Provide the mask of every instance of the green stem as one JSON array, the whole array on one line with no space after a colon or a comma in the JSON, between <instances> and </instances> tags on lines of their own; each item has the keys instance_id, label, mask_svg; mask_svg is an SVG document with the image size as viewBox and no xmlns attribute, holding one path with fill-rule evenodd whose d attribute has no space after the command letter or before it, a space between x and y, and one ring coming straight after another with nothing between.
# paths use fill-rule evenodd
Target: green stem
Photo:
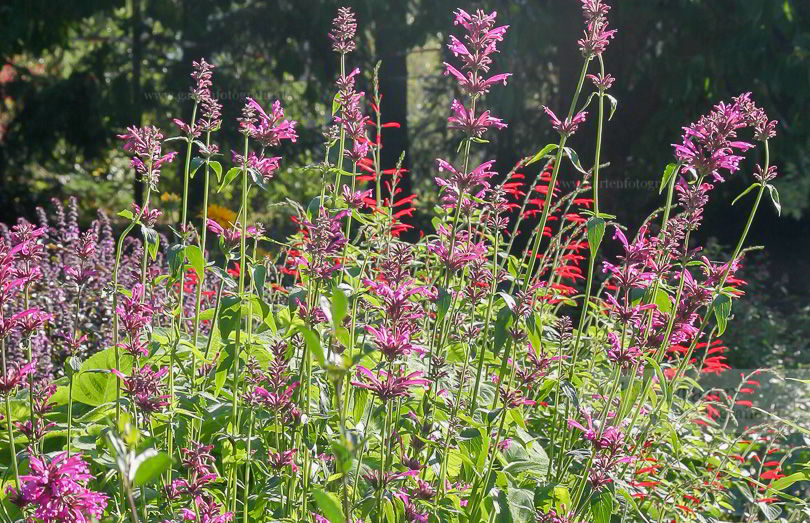
<instances>
[{"instance_id":1,"label":"green stem","mask_svg":"<svg viewBox=\"0 0 810 523\"><path fill-rule=\"evenodd\" d=\"M595 262L599 247L597 243L590 251L583 308L580 318L573 350L572 360L570 368L569 379L573 378L579 353L580 343L584 326L588 313L592 289L593 277ZM599 175L602 137L604 118L604 102L605 92L601 88L599 91L599 102L597 131L595 155L593 170L593 186L594 216L598 219L600 214L599 209ZM604 75L604 64L600 54L599 61L602 75ZM550 200L552 192L550 188L548 195Z\"/></svg>"},{"instance_id":2,"label":"green stem","mask_svg":"<svg viewBox=\"0 0 810 523\"><path fill-rule=\"evenodd\" d=\"M190 133L187 137L187 147L184 168L183 187L183 191L180 232L183 245L185 245L187 236L186 228L187 220L188 196L190 166L193 143L193 137ZM180 281L179 296L180 309L179 310L181 331L185 329L185 325L183 321L184 305L184 289L185 271L182 272ZM195 101L193 108L190 125L193 129L195 125L198 102Z\"/></svg>"},{"instance_id":3,"label":"green stem","mask_svg":"<svg viewBox=\"0 0 810 523\"><path fill-rule=\"evenodd\" d=\"M135 215L119 237L117 244L115 264L113 270L113 282L112 286L113 304L112 308L113 314L113 340L112 340L115 356L115 369L120 372L119 322L118 314L116 314L118 299L118 282L123 245L124 240L141 218L146 208L145 204L136 217ZM120 430L121 392L121 380L119 376L116 376L116 430ZM147 180L151 179L152 163L150 160L148 167L148 174L143 178ZM151 183L147 183L147 191L145 201L148 202L151 192Z\"/></svg>"},{"instance_id":4,"label":"green stem","mask_svg":"<svg viewBox=\"0 0 810 523\"><path fill-rule=\"evenodd\" d=\"M246 261L246 242L248 211L248 177L247 164L243 163L242 168L242 198L240 248L240 269L238 295L240 304L235 338L235 353L232 368L232 410L231 414L232 434L232 444L235 448L237 436L239 432L237 415L238 411L239 381L240 366L239 361L240 357L242 313L242 303L245 285ZM230 474L231 479L230 504L233 509L236 505L237 465L235 461ZM246 162L248 157L249 139L245 134L243 161Z\"/></svg>"},{"instance_id":5,"label":"green stem","mask_svg":"<svg viewBox=\"0 0 810 523\"><path fill-rule=\"evenodd\" d=\"M526 291L529 286L539 250L540 243L542 242L543 233L548 217L554 190L559 172L564 149L567 139L567 135L562 135L559 142L551 179L544 202L543 211L539 225L535 233L535 240L530 259L523 290ZM589 57L583 64L575 93L568 114L567 119L572 118L579 98L590 61Z\"/></svg>"},{"instance_id":6,"label":"green stem","mask_svg":"<svg viewBox=\"0 0 810 523\"><path fill-rule=\"evenodd\" d=\"M249 489L251 458L251 442L255 419L255 415L253 409L250 409L250 416L248 432L248 438L246 444L246 455L245 474L243 496L243 521L248 523L248 507Z\"/></svg>"},{"instance_id":7,"label":"green stem","mask_svg":"<svg viewBox=\"0 0 810 523\"><path fill-rule=\"evenodd\" d=\"M337 170L335 181L335 185L333 189L333 205L335 205L339 193L341 177L341 172L343 168L344 159L346 134L343 125L340 125L340 134L338 155L337 162ZM344 77L346 68L345 61L346 54L341 52L340 63L340 71L341 77ZM343 105L344 101L341 101L341 105Z\"/></svg>"},{"instance_id":8,"label":"green stem","mask_svg":"<svg viewBox=\"0 0 810 523\"><path fill-rule=\"evenodd\" d=\"M195 350L192 353L191 369L192 373L191 389L192 395L195 389L196 371L196 352L199 334L201 305L202 291L205 277L203 273L203 277L197 282L195 301L195 316L194 320L192 344ZM207 237L208 204L209 192L209 176L210 158L207 158L205 163L204 180L203 208L202 225L200 236L200 247L203 260L203 268L207 265L206 243ZM206 132L206 150L210 145L210 141L211 131Z\"/></svg>"},{"instance_id":9,"label":"green stem","mask_svg":"<svg viewBox=\"0 0 810 523\"><path fill-rule=\"evenodd\" d=\"M10 403L10 398L9 398L11 391L9 391L4 394L5 412L5 419L7 427L9 442L9 448L17 489L21 487L14 437ZM0 337L0 353L2 357L2 366L3 376L7 376L6 351L4 338Z\"/></svg>"}]
</instances>

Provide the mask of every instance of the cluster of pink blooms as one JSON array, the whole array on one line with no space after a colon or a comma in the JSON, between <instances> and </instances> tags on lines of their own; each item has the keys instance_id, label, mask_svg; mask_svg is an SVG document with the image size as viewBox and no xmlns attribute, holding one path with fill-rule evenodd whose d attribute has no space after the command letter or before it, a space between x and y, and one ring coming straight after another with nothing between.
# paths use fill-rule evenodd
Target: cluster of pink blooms
<instances>
[{"instance_id":1,"label":"cluster of pink blooms","mask_svg":"<svg viewBox=\"0 0 810 523\"><path fill-rule=\"evenodd\" d=\"M334 118L336 125L329 133L335 137L342 135L352 140L351 147L344 147L344 156L355 165L367 157L372 144L367 136L365 128L369 120L364 111L364 101L365 93L356 89L356 77L361 71L357 68L353 68L347 75L343 69L337 80L338 92L337 98L340 104L339 112ZM345 68L345 55L353 51L357 47L354 40L357 26L355 14L348 8L339 8L337 17L333 21L333 26L329 35L333 42L333 50L341 54L342 68Z\"/></svg>"},{"instance_id":2,"label":"cluster of pink blooms","mask_svg":"<svg viewBox=\"0 0 810 523\"><path fill-rule=\"evenodd\" d=\"M382 320L379 326L366 325L366 330L372 337L372 343L389 362L405 357L413 352L422 353L422 349L412 343L412 339L420 328L420 321L425 314L412 297L430 295L428 287L416 285L407 275L407 268L413 257L410 246L403 244L396 244L391 247L390 255L382 262L380 280L376 281L365 279L364 283L375 296L380 300ZM388 266L392 271L385 271Z\"/></svg>"},{"instance_id":3,"label":"cluster of pink blooms","mask_svg":"<svg viewBox=\"0 0 810 523\"><path fill-rule=\"evenodd\" d=\"M219 478L214 466L215 458L211 453L214 445L205 445L191 440L188 448L181 448L182 463L188 473L188 478L177 478L166 489L167 498L171 501L178 500L185 500L192 506L179 509L183 521L193 521L201 523L226 523L233 520L233 512L223 512L223 507L214 500L208 490Z\"/></svg>"},{"instance_id":4,"label":"cluster of pink blooms","mask_svg":"<svg viewBox=\"0 0 810 523\"><path fill-rule=\"evenodd\" d=\"M30 474L20 476L21 486L19 491L13 488L9 488L9 498L21 508L30 505L34 506L33 517L46 522L89 522L92 518L101 519L107 504L107 495L89 490L86 486L87 481L94 477L80 454L75 454L69 457L67 452L61 453L49 461L46 457L39 457L29 448Z\"/></svg>"},{"instance_id":5,"label":"cluster of pink blooms","mask_svg":"<svg viewBox=\"0 0 810 523\"><path fill-rule=\"evenodd\" d=\"M333 50L344 55L353 51L356 47L354 39L357 27L356 17L350 8L346 7L342 7L338 9L338 14L333 21L333 28L329 33L329 37L333 43Z\"/></svg>"},{"instance_id":6,"label":"cluster of pink blooms","mask_svg":"<svg viewBox=\"0 0 810 523\"><path fill-rule=\"evenodd\" d=\"M156 191L162 166L173 161L177 154L173 152L162 154L162 144L164 136L158 128L153 126L138 127L127 127L127 133L117 136L124 141L123 149L134 154L131 160L131 165L142 178Z\"/></svg>"},{"instance_id":7,"label":"cluster of pink blooms","mask_svg":"<svg viewBox=\"0 0 810 523\"><path fill-rule=\"evenodd\" d=\"M262 153L258 154L252 152L246 157L233 151L233 161L259 174L265 183L270 181L279 167L281 157L265 157L263 153L264 149L270 147L278 147L284 139L295 143L298 137L295 127L297 123L292 120L285 119L283 110L280 101L276 100L272 105L270 115L265 111L258 102L251 98L247 98L240 121L240 126L243 133L258 142L261 146Z\"/></svg>"},{"instance_id":8,"label":"cluster of pink blooms","mask_svg":"<svg viewBox=\"0 0 810 523\"><path fill-rule=\"evenodd\" d=\"M488 13L479 10L472 14L457 8L454 18L454 25L460 25L464 30L463 42L451 34L448 47L461 62L460 70L449 63L444 63L445 74L453 76L458 82L460 90L468 95L469 109L460 100L454 100L451 106L451 115L448 119L449 128L461 130L468 140L481 137L489 128L502 129L507 126L502 120L491 116L489 111L482 111L480 115L476 113L478 103L481 96L487 93L494 84L501 83L505 84L512 73L504 73L486 77L493 62L492 56L497 50L497 44L502 41L509 26L495 26L496 12ZM442 189L442 202L448 206L463 205L472 206L472 201L464 198L478 188L475 196L481 198L489 187L488 180L495 174L491 169L494 161L487 161L469 170L466 165L460 169L443 159L437 159L437 165L439 172L448 171L449 177L435 177L436 182Z\"/></svg>"},{"instance_id":9,"label":"cluster of pink blooms","mask_svg":"<svg viewBox=\"0 0 810 523\"><path fill-rule=\"evenodd\" d=\"M610 6L602 2L602 0L581 0L582 4L582 9L586 23L585 37L578 41L579 48L586 59L590 59L600 55L606 50L610 40L614 38L617 31L607 29L609 24L607 18Z\"/></svg>"}]
</instances>

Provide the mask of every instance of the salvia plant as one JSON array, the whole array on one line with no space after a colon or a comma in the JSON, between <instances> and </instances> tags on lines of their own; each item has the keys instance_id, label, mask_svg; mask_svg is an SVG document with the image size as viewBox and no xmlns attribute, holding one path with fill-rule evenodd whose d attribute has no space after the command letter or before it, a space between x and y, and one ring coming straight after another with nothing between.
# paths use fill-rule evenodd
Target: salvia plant
<instances>
[{"instance_id":1,"label":"salvia plant","mask_svg":"<svg viewBox=\"0 0 810 523\"><path fill-rule=\"evenodd\" d=\"M2 521L112 521L519 522L808 521L810 513L799 488L810 476L801 440L810 430L756 406L756 389L774 374L764 371L741 375L735 390L706 388L698 381L702 374L729 372L722 337L746 283L736 276L744 260L749 229L766 196L780 209L769 145L778 127L747 93L718 104L684 130L661 179L662 203L635 232L623 227L599 203L600 176L611 176L601 153L602 135L617 105L605 54L617 30L609 28L610 6L601 0L583 0L582 69L568 107L542 107L560 140L525 158L508 173L499 173L480 147L509 125L486 108L489 91L509 88L511 75L496 68L497 48L509 33L494 13L454 11L444 72L456 88L446 124L459 143L454 155L436 160L435 181L439 196L431 229L415 243L403 242L414 197L402 194L403 162L381 166L382 129L399 124L386 121L377 68L366 72L372 92L361 92L352 58L357 22L350 8L339 9L329 36L340 66L322 160L298 172L323 179L321 194L305 204L288 201L298 231L290 238L273 238L250 215L256 190L272 191L284 143L296 141L298 129L280 104L247 99L235 124L244 139L228 156L217 147L222 105L212 96L214 65L194 61L190 113L169 138L156 127L129 128L120 137L136 176L146 184L145 202L119 212L114 223L103 213L86 231L78 228L76 202L38 211L39 221L0 228L0 325L2 421ZM716 186L742 170L748 156L758 162L738 205L749 205L749 216L729 259L707 259L693 239ZM178 223L166 223L158 211L161 169L180 161L184 184ZM595 150L586 158L568 145L587 120L595 120ZM188 187L194 175L204 178L203 215L189 214ZM239 199L228 208L209 204L209 198L230 185ZM754 426L737 419L740 406L762 415ZM601 261L600 246L612 241L621 255ZM565 170L579 178L567 193L558 181Z\"/></svg>"}]
</instances>

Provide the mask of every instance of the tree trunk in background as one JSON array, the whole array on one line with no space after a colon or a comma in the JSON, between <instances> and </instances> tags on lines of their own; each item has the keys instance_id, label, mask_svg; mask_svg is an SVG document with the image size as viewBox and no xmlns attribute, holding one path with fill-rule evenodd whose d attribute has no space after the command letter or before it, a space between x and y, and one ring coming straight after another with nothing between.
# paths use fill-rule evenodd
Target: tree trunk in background
<instances>
[{"instance_id":1,"label":"tree trunk in background","mask_svg":"<svg viewBox=\"0 0 810 523\"><path fill-rule=\"evenodd\" d=\"M132 49L132 110L133 112L131 120L133 125L140 127L142 119L141 69L143 50L141 36L141 0L131 0L131 27ZM143 205L144 193L144 183L135 176L133 184L134 200L138 205Z\"/></svg>"},{"instance_id":2,"label":"tree trunk in background","mask_svg":"<svg viewBox=\"0 0 810 523\"><path fill-rule=\"evenodd\" d=\"M383 96L381 105L382 122L398 122L401 128L384 128L382 135L381 164L383 169L393 169L401 154L405 152L404 168L409 168L410 164L407 116L407 57L406 24L407 1L394 2L373 17L376 21L374 37L378 60L382 60L379 76L380 80L380 91ZM397 199L412 193L411 172L402 178L400 185L402 191Z\"/></svg>"}]
</instances>

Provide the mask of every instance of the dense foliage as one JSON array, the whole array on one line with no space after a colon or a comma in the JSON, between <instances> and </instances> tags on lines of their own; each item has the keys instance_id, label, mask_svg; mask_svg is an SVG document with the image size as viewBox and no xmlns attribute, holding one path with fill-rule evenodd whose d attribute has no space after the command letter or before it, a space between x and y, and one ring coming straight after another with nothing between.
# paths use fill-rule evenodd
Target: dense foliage
<instances>
[{"instance_id":1,"label":"dense foliage","mask_svg":"<svg viewBox=\"0 0 810 523\"><path fill-rule=\"evenodd\" d=\"M319 181L320 195L307 202L284 201L294 212L296 233L284 239L251 218L252 198L272 191L283 173L279 146L298 141L303 126L286 116L280 100L269 105L248 97L237 122L242 145L227 156L216 144L224 119L213 89L213 66L204 60L193 63L190 119L173 119L178 135L168 138L156 127L130 127L119 137L144 188L144 202L117 213L123 227L117 237L103 212L85 232L77 225L75 203L0 231L0 337L3 408L3 521L234 521L429 522L796 521L807 519L808 429L756 402L756 391L779 375L758 370L733 378L731 388L709 387L700 376L728 374L723 337L746 282L739 278L751 226L764 201L782 211L769 149L777 126L746 92L716 106L686 128L659 183L664 202L633 232L619 224L600 199L603 132L617 109L605 53L617 31L608 25L609 6L600 0L581 0L584 34L576 43L583 60L568 110L543 107L557 140L502 173L481 152L510 124L488 109L489 93L512 88L513 73L498 71L495 60L510 28L496 23L496 12L454 10L445 75L456 84L446 128L457 137L455 155L435 159L437 194L431 231L412 243L400 239L411 228L413 195L403 195L404 155L387 165L382 154L382 129L400 125L384 118L378 66L371 73L370 93L360 91L352 61L358 25L352 10L340 8L328 36L339 66L329 128L324 131L323 159L293 173ZM712 259L695 244L707 204L756 150L761 156L745 191L731 203L751 205L731 255ZM183 185L176 220L158 210L161 170L181 164ZM586 161L568 142L595 120L593 161ZM193 178L203 178L201 217L189 211L189 187ZM223 190L239 196L235 212L209 203L209 195ZM601 246L613 242L622 255L596 264ZM570 187L561 182L561 172L577 179ZM521 230L529 246L514 242Z\"/></svg>"}]
</instances>

